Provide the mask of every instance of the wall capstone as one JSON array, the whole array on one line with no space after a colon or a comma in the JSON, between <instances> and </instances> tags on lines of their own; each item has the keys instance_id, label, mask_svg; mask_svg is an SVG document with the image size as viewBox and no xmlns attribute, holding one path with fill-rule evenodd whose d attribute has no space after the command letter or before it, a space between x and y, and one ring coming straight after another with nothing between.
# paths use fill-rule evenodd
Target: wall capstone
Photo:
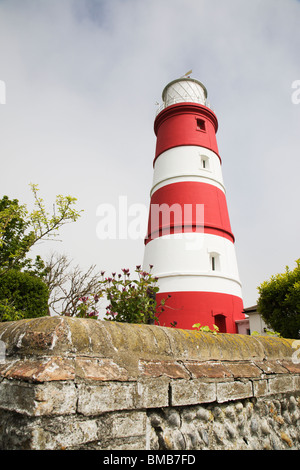
<instances>
[{"instance_id":1,"label":"wall capstone","mask_svg":"<svg viewBox=\"0 0 300 470\"><path fill-rule=\"evenodd\" d=\"M151 325L138 325L65 317L43 317L0 324L0 340L5 347L5 358L0 359L0 449L40 449L167 450L228 449L300 449L300 364L294 360L294 341L281 338L207 333L169 328Z\"/></svg>"}]
</instances>

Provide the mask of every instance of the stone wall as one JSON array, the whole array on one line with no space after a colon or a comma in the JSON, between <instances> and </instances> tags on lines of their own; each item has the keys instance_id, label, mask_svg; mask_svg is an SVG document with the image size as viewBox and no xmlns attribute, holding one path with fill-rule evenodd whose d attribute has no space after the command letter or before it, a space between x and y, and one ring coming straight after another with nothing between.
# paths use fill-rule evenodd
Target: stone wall
<instances>
[{"instance_id":1,"label":"stone wall","mask_svg":"<svg viewBox=\"0 0 300 470\"><path fill-rule=\"evenodd\" d=\"M203 333L148 325L136 325L63 317L44 317L0 324L0 337L6 353L0 361L0 449L52 449L149 450L247 449L300 449L300 365L295 357L292 340L269 337Z\"/></svg>"}]
</instances>

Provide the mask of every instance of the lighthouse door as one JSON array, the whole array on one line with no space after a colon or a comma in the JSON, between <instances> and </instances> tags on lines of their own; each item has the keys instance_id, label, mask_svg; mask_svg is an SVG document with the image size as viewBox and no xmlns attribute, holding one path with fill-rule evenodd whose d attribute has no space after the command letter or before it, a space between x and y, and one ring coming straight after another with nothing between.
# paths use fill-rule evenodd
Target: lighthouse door
<instances>
[{"instance_id":1,"label":"lighthouse door","mask_svg":"<svg viewBox=\"0 0 300 470\"><path fill-rule=\"evenodd\" d=\"M217 315L216 314L214 318L215 324L219 329L219 332L222 333L226 333L226 317L224 315L220 314Z\"/></svg>"}]
</instances>

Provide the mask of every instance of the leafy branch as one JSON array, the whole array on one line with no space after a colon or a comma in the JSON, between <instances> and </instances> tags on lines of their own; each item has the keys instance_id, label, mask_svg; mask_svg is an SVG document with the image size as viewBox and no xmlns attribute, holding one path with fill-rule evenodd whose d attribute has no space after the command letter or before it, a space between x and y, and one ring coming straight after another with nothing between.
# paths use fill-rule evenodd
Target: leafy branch
<instances>
[{"instance_id":1,"label":"leafy branch","mask_svg":"<svg viewBox=\"0 0 300 470\"><path fill-rule=\"evenodd\" d=\"M38 194L39 190L38 185L34 184L30 184L34 200L34 209L30 212L25 205L19 205L18 199L10 200L5 195L0 202L0 275L12 268L19 269L31 267L31 260L25 259L28 253L35 243L41 240L52 240L58 236L59 229L65 224L76 221L80 217L81 211L76 210L74 206L77 201L75 197L58 195L53 206L53 210L51 214L47 212L44 201ZM40 258L36 261L41 269L42 262Z\"/></svg>"},{"instance_id":2,"label":"leafy branch","mask_svg":"<svg viewBox=\"0 0 300 470\"><path fill-rule=\"evenodd\" d=\"M219 332L219 330L218 326L214 325L213 326L214 329L212 329L207 325L203 326L202 327L200 323L196 323L191 327L197 329L198 331L207 332L211 333L215 335Z\"/></svg>"},{"instance_id":3,"label":"leafy branch","mask_svg":"<svg viewBox=\"0 0 300 470\"><path fill-rule=\"evenodd\" d=\"M39 190L38 185L30 183L30 184L34 197L35 205L36 209L29 213L29 220L34 232L34 243L42 239L50 239L57 236L59 228L67 223L74 222L79 218L82 211L76 211L73 207L77 200L76 198L69 196L64 196L60 195L56 196L56 202L53 206L53 212L51 216L46 210L43 199L37 195Z\"/></svg>"}]
</instances>

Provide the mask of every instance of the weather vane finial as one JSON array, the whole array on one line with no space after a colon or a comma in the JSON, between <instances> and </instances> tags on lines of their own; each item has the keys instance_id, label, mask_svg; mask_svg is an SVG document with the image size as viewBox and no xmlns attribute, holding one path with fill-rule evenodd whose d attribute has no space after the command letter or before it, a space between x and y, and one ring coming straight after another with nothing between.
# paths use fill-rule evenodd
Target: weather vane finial
<instances>
[{"instance_id":1,"label":"weather vane finial","mask_svg":"<svg viewBox=\"0 0 300 470\"><path fill-rule=\"evenodd\" d=\"M190 78L190 74L192 73L192 70L190 70L180 78L186 78L184 77Z\"/></svg>"}]
</instances>

